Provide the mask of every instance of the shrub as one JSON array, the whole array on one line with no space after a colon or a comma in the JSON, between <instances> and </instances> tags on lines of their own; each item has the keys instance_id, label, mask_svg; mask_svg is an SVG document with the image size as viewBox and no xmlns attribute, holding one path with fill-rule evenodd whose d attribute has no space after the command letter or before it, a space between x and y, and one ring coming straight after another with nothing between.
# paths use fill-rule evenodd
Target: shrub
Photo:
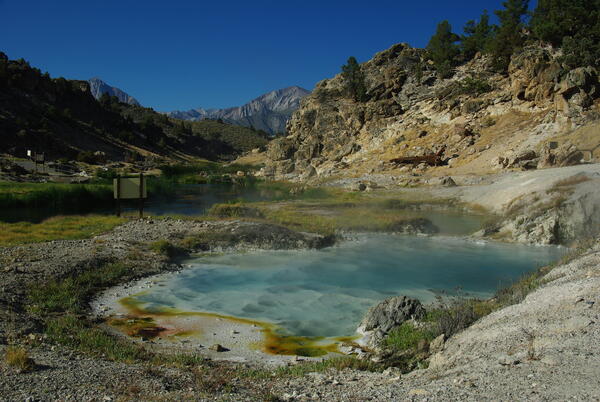
<instances>
[{"instance_id":1,"label":"shrub","mask_svg":"<svg viewBox=\"0 0 600 402\"><path fill-rule=\"evenodd\" d=\"M161 240L154 242L150 245L150 249L155 252L159 254L164 255L168 257L172 257L178 254L179 249L167 240Z\"/></svg>"},{"instance_id":2,"label":"shrub","mask_svg":"<svg viewBox=\"0 0 600 402\"><path fill-rule=\"evenodd\" d=\"M255 218L260 218L264 217L261 211L257 209L246 206L241 203L237 203L233 204L216 204L211 207L209 211L209 215L224 218L248 217Z\"/></svg>"},{"instance_id":3,"label":"shrub","mask_svg":"<svg viewBox=\"0 0 600 402\"><path fill-rule=\"evenodd\" d=\"M8 346L5 352L5 361L8 365L17 369L22 372L32 371L35 367L34 361L30 358L26 349L22 347L14 346Z\"/></svg>"},{"instance_id":4,"label":"shrub","mask_svg":"<svg viewBox=\"0 0 600 402\"><path fill-rule=\"evenodd\" d=\"M404 322L398 327L392 330L388 335L385 340L386 345L397 351L402 351L414 348L417 348L418 344L423 340L430 342L434 337L434 332L428 329L423 329L417 328L412 324L408 322Z\"/></svg>"},{"instance_id":5,"label":"shrub","mask_svg":"<svg viewBox=\"0 0 600 402\"><path fill-rule=\"evenodd\" d=\"M438 298L439 302L442 307L433 314L435 318L436 332L439 334L444 334L448 338L456 334L469 326L479 318L475 311L473 300L465 299L458 297L452 297L445 300Z\"/></svg>"},{"instance_id":6,"label":"shrub","mask_svg":"<svg viewBox=\"0 0 600 402\"><path fill-rule=\"evenodd\" d=\"M98 163L98 158L93 152L89 151L83 151L78 153L77 157L77 161L90 164L94 164Z\"/></svg>"},{"instance_id":7,"label":"shrub","mask_svg":"<svg viewBox=\"0 0 600 402\"><path fill-rule=\"evenodd\" d=\"M465 94L478 96L491 91L492 87L486 80L474 78L472 77L468 77L460 82L461 93Z\"/></svg>"},{"instance_id":8,"label":"shrub","mask_svg":"<svg viewBox=\"0 0 600 402\"><path fill-rule=\"evenodd\" d=\"M118 173L115 169L110 168L106 169L102 168L101 169L97 169L95 173L95 176L101 179L108 180L112 180L117 177Z\"/></svg>"}]
</instances>

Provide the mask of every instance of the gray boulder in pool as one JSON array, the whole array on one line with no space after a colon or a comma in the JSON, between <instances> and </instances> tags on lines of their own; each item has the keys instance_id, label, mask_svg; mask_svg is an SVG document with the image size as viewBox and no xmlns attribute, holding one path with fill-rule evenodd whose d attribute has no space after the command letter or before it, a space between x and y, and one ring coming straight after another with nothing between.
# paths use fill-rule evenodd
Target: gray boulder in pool
<instances>
[{"instance_id":1,"label":"gray boulder in pool","mask_svg":"<svg viewBox=\"0 0 600 402\"><path fill-rule=\"evenodd\" d=\"M384 300L377 305L369 309L359 326L356 332L362 335L362 339L358 342L362 345L373 348L377 346L382 339L394 328L400 325L407 320L422 318L425 314L425 310L420 301L404 296L396 296Z\"/></svg>"}]
</instances>

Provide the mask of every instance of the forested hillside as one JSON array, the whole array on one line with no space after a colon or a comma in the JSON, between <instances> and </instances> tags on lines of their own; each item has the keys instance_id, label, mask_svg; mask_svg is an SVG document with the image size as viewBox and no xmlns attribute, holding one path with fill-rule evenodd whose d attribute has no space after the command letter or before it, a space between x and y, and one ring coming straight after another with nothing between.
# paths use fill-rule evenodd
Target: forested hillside
<instances>
[{"instance_id":1,"label":"forested hillside","mask_svg":"<svg viewBox=\"0 0 600 402\"><path fill-rule=\"evenodd\" d=\"M28 149L45 153L47 157L77 159L92 162L96 159L140 159L145 157L172 158L201 157L211 159L229 159L248 150L266 145L267 140L263 134L252 129L230 125L215 121L185 122L170 118L151 109L119 102L117 98L106 95L97 100L92 96L88 82L54 78L29 65L25 60L9 60L5 53L0 53L0 153L23 157Z\"/></svg>"}]
</instances>

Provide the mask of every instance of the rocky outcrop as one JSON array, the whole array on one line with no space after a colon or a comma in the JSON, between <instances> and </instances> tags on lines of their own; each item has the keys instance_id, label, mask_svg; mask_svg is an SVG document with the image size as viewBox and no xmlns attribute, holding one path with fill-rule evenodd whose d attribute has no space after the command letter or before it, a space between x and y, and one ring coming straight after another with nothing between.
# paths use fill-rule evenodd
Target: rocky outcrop
<instances>
[{"instance_id":1,"label":"rocky outcrop","mask_svg":"<svg viewBox=\"0 0 600 402\"><path fill-rule=\"evenodd\" d=\"M305 169L315 170L312 179L379 172L402 175L401 167L388 163L392 159L440 155L440 160L447 161L449 168L471 172L504 169L526 169L579 163L581 159L576 152L579 145L577 139L553 141L554 137L565 134L600 118L596 101L600 97L598 73L594 68L566 69L560 62L560 53L550 48L532 47L513 57L507 76L494 73L486 57L481 56L458 68L452 78L440 80L421 49L415 49L405 44L396 44L361 65L367 90L365 101L357 102L348 95L344 78L340 75L319 82L311 95L305 98L300 109L294 113L288 124L288 136L273 141L267 154L269 160L262 174L268 177L296 180L306 179ZM556 149L569 148L564 154L551 156L544 152L550 142L556 143ZM445 169L425 165L408 167L408 172Z\"/></svg>"},{"instance_id":2,"label":"rocky outcrop","mask_svg":"<svg viewBox=\"0 0 600 402\"><path fill-rule=\"evenodd\" d=\"M420 301L404 296L397 296L386 299L367 311L356 332L362 335L362 339L358 342L371 348L375 348L388 333L394 328L400 325L407 320L423 318L425 311Z\"/></svg>"},{"instance_id":3,"label":"rocky outcrop","mask_svg":"<svg viewBox=\"0 0 600 402\"><path fill-rule=\"evenodd\" d=\"M248 127L252 127L258 130L262 130L272 135L286 132L286 125L292 113L300 107L300 101L311 92L296 86L290 87L272 91L257 98L242 106L223 109L207 109L199 108L186 111L175 111L168 113L169 116L180 119L196 121L206 119L219 119L231 124L240 125Z\"/></svg>"},{"instance_id":4,"label":"rocky outcrop","mask_svg":"<svg viewBox=\"0 0 600 402\"><path fill-rule=\"evenodd\" d=\"M569 245L598 234L600 225L600 164L594 164L532 171L509 175L489 185L468 188L463 195L463 201L476 203L495 212L502 217L497 224L490 224L475 235L532 244L564 244Z\"/></svg>"}]
</instances>

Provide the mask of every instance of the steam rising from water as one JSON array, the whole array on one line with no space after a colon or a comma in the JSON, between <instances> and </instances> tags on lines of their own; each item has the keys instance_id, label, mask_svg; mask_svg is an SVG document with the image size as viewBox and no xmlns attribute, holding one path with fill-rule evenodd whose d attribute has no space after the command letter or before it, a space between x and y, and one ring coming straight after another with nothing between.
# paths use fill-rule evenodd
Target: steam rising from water
<instances>
[{"instance_id":1,"label":"steam rising from water","mask_svg":"<svg viewBox=\"0 0 600 402\"><path fill-rule=\"evenodd\" d=\"M180 310L210 312L275 323L289 334L307 336L351 336L367 309L383 299L395 295L406 295L418 298L425 303L433 301L438 291L455 291L458 286L463 292L482 297L491 296L498 286L512 281L526 272L556 260L561 254L561 250L556 248L473 242L454 238L383 235L366 235L336 247L320 250L284 251L266 251L198 258L188 261L194 267L173 277L168 282L136 297L139 301L149 303L144 307L172 307Z\"/></svg>"}]
</instances>

